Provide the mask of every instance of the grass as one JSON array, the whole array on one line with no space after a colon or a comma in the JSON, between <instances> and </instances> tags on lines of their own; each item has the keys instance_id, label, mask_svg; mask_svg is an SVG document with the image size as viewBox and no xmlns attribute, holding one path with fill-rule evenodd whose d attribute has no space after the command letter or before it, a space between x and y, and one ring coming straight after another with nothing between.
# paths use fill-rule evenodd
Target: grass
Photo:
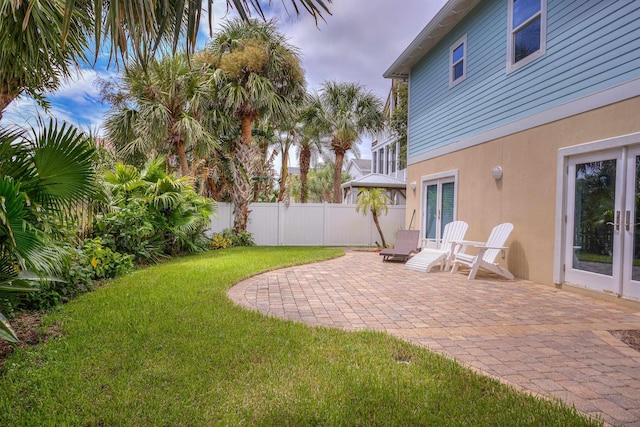
<instances>
[{"instance_id":1,"label":"grass","mask_svg":"<svg viewBox=\"0 0 640 427\"><path fill-rule=\"evenodd\" d=\"M18 350L6 363L0 382L0 424L4 426L79 425L279 425L459 425L570 426L601 425L556 402L538 399L471 371L446 358L378 332L347 332L326 328L315 328L269 317L235 306L226 296L226 290L241 279L269 269L338 256L342 251L325 248L277 248L242 248L218 251L176 260L129 274L77 299L45 318L46 325L58 327L63 335L31 349Z\"/></svg>"}]
</instances>

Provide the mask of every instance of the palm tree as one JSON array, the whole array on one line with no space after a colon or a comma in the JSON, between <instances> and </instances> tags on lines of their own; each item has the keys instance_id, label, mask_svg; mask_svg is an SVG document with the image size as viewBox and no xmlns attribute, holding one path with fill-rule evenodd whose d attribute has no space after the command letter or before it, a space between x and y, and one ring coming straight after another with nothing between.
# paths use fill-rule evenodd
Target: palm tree
<instances>
[{"instance_id":1,"label":"palm tree","mask_svg":"<svg viewBox=\"0 0 640 427\"><path fill-rule=\"evenodd\" d=\"M110 47L110 57L117 62L118 58L127 59L131 47L137 61L146 65L153 57L158 49L168 45L175 51L180 40L184 39L186 51L193 52L200 27L200 21L205 5L203 0L193 0L189 1L177 0L158 1L154 0L118 0L114 1L100 0L87 1L81 0L69 0L56 2L63 5L66 19L55 36L62 37L62 41L68 40L75 11L79 8L88 7L95 20L91 29L94 34L96 58L103 42ZM263 9L265 2L257 0L226 0L227 9L236 9L242 20L249 21L252 11L256 12L264 21L265 17ZM290 0L297 15L302 7L317 20L324 19L324 14L331 14L327 4L333 0ZM211 32L213 17L213 0L209 0L209 27ZM10 4L30 4L32 1L4 0Z\"/></svg>"},{"instance_id":2,"label":"palm tree","mask_svg":"<svg viewBox=\"0 0 640 427\"><path fill-rule=\"evenodd\" d=\"M330 146L335 155L333 190L333 203L341 203L341 178L345 154L354 148L354 145L358 140L361 133L367 133L372 134L381 130L384 125L384 119L382 111L382 101L358 83L341 83L328 81L323 84L319 98L322 111L321 119L324 130L331 138Z\"/></svg>"},{"instance_id":3,"label":"palm tree","mask_svg":"<svg viewBox=\"0 0 640 427\"><path fill-rule=\"evenodd\" d=\"M324 158L323 163L316 165L313 169L309 171L307 185L308 183L308 201L315 203L331 202L332 197L334 166L332 161ZM346 173L342 175L343 183L348 181L352 178Z\"/></svg>"},{"instance_id":4,"label":"palm tree","mask_svg":"<svg viewBox=\"0 0 640 427\"><path fill-rule=\"evenodd\" d=\"M41 276L59 273L61 252L45 230L55 220L67 220L77 204L89 200L96 192L93 164L94 149L83 134L73 127L50 122L41 132L34 129L31 136L22 132L0 129L0 221L0 292L12 292L28 290L37 278L31 272ZM17 338L0 312L0 339L16 341Z\"/></svg>"},{"instance_id":5,"label":"palm tree","mask_svg":"<svg viewBox=\"0 0 640 427\"><path fill-rule=\"evenodd\" d=\"M70 76L72 71L78 67L80 61L85 59L85 52L88 47L86 33L92 21L81 4L67 19L67 33L65 43L61 42L60 35L65 25L65 1L33 1L3 0L0 5L0 62L0 120L4 110L15 99L24 92L46 106L43 94L58 88L63 79Z\"/></svg>"},{"instance_id":6,"label":"palm tree","mask_svg":"<svg viewBox=\"0 0 640 427\"><path fill-rule=\"evenodd\" d=\"M157 1L153 0L118 0L114 1L98 0L37 1L33 0L3 0L0 4L0 71L0 120L5 109L14 99L26 92L46 107L44 93L58 88L62 79L69 76L71 70L84 60L89 40L93 33L95 58L101 53L103 43L110 47L110 60L127 62L130 50L137 62L146 65L153 59L159 48L166 52L169 46L174 53L180 40L185 40L187 53L194 50L199 29L199 23L204 7L203 0L184 1L180 0ZM290 0L297 14L303 8L317 20L330 12L327 4L333 0ZM248 21L253 10L264 19L263 2L256 0L226 0L227 8L235 8L243 20ZM211 29L213 13L209 11L209 25ZM209 9L213 6L213 1L208 1Z\"/></svg>"},{"instance_id":7,"label":"palm tree","mask_svg":"<svg viewBox=\"0 0 640 427\"><path fill-rule=\"evenodd\" d=\"M308 198L308 175L312 160L322 154L327 142L320 133L322 128L321 113L322 110L320 101L317 96L308 96L305 107L302 111L299 119L301 126L298 132L298 155L300 170L300 203L306 203Z\"/></svg>"},{"instance_id":8,"label":"palm tree","mask_svg":"<svg viewBox=\"0 0 640 427\"><path fill-rule=\"evenodd\" d=\"M356 212L362 212L365 216L367 212L371 212L373 219L382 241L382 246L386 248L386 243L379 222L379 216L383 211L386 216L388 209L388 204L391 203L391 199L387 195L384 189L378 188L373 188L365 190L360 190L356 203Z\"/></svg>"},{"instance_id":9,"label":"palm tree","mask_svg":"<svg viewBox=\"0 0 640 427\"><path fill-rule=\"evenodd\" d=\"M225 24L220 32L216 34L212 42L201 55L200 59L210 64L217 84L217 97L223 109L236 116L240 122L241 134L232 151L234 158L232 165L234 180L234 229L238 232L245 231L249 214L248 205L251 195L251 180L256 175L251 161L258 156L257 149L252 140L253 123L261 117L268 117L275 122L282 122L289 118L297 105L303 100L305 82L297 50L287 42L286 38L278 31L274 21L263 22L255 20L244 21L237 19Z\"/></svg>"},{"instance_id":10,"label":"palm tree","mask_svg":"<svg viewBox=\"0 0 640 427\"><path fill-rule=\"evenodd\" d=\"M148 159L159 152L178 157L181 176L192 175L187 152L195 150L197 155L204 156L217 146L216 138L203 126L203 118L206 113L206 103L211 94L211 86L203 74L197 70L192 70L186 56L182 53L152 61L146 69L139 65L129 66L124 70L120 86L115 93L106 94L104 98L112 103L112 108L105 123L105 127L109 137L124 154L146 153Z\"/></svg>"}]
</instances>

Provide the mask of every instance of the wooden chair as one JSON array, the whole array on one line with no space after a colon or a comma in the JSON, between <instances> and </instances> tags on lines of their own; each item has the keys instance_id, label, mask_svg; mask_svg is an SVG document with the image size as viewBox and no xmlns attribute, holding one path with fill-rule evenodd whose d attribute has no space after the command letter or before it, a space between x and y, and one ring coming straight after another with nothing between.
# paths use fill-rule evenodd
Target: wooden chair
<instances>
[{"instance_id":1,"label":"wooden chair","mask_svg":"<svg viewBox=\"0 0 640 427\"><path fill-rule=\"evenodd\" d=\"M468 224L463 221L454 221L445 225L442 238L439 241L434 239L426 239L426 243L418 254L412 257L404 266L408 269L424 272L429 272L434 267L439 265L441 270L445 269L448 270L455 254L459 250L459 245L455 242L462 241L468 228Z\"/></svg>"},{"instance_id":2,"label":"wooden chair","mask_svg":"<svg viewBox=\"0 0 640 427\"><path fill-rule=\"evenodd\" d=\"M458 242L461 246L460 250L455 254L453 264L452 273L456 272L461 264L471 268L468 279L474 279L479 268L483 268L511 280L514 279L513 274L503 267L498 264L496 260L501 251L509 249L504 246L513 228L512 223L504 223L494 227L491 232L489 237L486 242L478 242L464 241ZM465 249L471 245L479 250L477 255L470 255L465 253Z\"/></svg>"}]
</instances>

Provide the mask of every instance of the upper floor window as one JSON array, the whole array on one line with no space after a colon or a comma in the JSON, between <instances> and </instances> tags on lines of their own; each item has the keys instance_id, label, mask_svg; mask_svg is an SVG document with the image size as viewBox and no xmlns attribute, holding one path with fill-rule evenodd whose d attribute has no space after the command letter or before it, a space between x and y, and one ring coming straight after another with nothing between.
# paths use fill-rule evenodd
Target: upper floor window
<instances>
[{"instance_id":1,"label":"upper floor window","mask_svg":"<svg viewBox=\"0 0 640 427\"><path fill-rule=\"evenodd\" d=\"M450 88L462 81L466 78L467 36L465 35L450 48Z\"/></svg>"},{"instance_id":2,"label":"upper floor window","mask_svg":"<svg viewBox=\"0 0 640 427\"><path fill-rule=\"evenodd\" d=\"M546 0L508 0L509 7L508 14L508 39L507 72L513 71L531 62L544 54L546 46Z\"/></svg>"}]
</instances>

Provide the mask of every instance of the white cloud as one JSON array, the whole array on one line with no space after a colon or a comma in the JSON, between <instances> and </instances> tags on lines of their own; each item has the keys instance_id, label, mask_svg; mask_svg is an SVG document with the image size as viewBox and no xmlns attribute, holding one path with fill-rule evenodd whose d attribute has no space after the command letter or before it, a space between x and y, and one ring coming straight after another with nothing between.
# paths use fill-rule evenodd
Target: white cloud
<instances>
[{"instance_id":1,"label":"white cloud","mask_svg":"<svg viewBox=\"0 0 640 427\"><path fill-rule=\"evenodd\" d=\"M381 76L435 14L446 1L442 0L426 2L422 0L405 0L401 2L386 0L351 0L333 2L331 6L332 16L327 16L326 23L320 22L317 29L311 17L305 16L296 20L282 21L281 30L290 38L290 42L300 48L310 88L315 89L325 80L360 82L381 97L386 97L391 83Z\"/></svg>"},{"instance_id":2,"label":"white cloud","mask_svg":"<svg viewBox=\"0 0 640 427\"><path fill-rule=\"evenodd\" d=\"M427 1L421 0L405 0L401 2L388 0L354 0L344 1L336 0L330 6L332 14L325 17L327 22L319 21L317 27L312 17L303 13L300 17L287 16L279 8L280 29L289 38L289 42L300 49L310 91L317 90L325 80L357 82L363 85L385 101L392 83L381 76L426 25L444 4L446 0ZM363 158L370 158L370 138L364 137L360 147Z\"/></svg>"},{"instance_id":3,"label":"white cloud","mask_svg":"<svg viewBox=\"0 0 640 427\"><path fill-rule=\"evenodd\" d=\"M55 118L59 121L65 121L87 130L97 131L101 125L106 107L100 103L100 92L96 82L98 77L107 79L115 76L116 72L111 70L107 71L99 71L92 69L81 69L56 91L46 96L51 105L48 112L44 111L34 100L28 97L20 97L11 104L4 113L3 122L15 124L21 126L35 126L38 116L44 117L50 116Z\"/></svg>"},{"instance_id":4,"label":"white cloud","mask_svg":"<svg viewBox=\"0 0 640 427\"><path fill-rule=\"evenodd\" d=\"M316 25L315 20L302 9L300 16L296 16L289 0L273 0L266 12L268 18L278 18L279 28L300 51L310 90L317 90L324 80L359 82L384 100L390 88L390 81L381 76L386 70L444 4L446 0L425 1L421 0L336 0L329 4L332 15L328 15ZM99 102L99 89L94 83L97 77L110 78L118 72L114 69L104 70L108 57L102 55L95 69L85 69L47 98L52 104L51 112L60 120L65 120L86 128L96 129L101 125L106 107ZM37 111L32 100L17 100L6 110L3 122L10 119L18 123L24 123L27 117ZM225 1L215 0L213 17L214 32L226 19L238 15L233 11L227 14ZM201 36L198 45L203 46L209 35L208 18L205 13L200 24ZM364 158L370 157L369 146L370 141L366 140L360 147Z\"/></svg>"}]
</instances>

